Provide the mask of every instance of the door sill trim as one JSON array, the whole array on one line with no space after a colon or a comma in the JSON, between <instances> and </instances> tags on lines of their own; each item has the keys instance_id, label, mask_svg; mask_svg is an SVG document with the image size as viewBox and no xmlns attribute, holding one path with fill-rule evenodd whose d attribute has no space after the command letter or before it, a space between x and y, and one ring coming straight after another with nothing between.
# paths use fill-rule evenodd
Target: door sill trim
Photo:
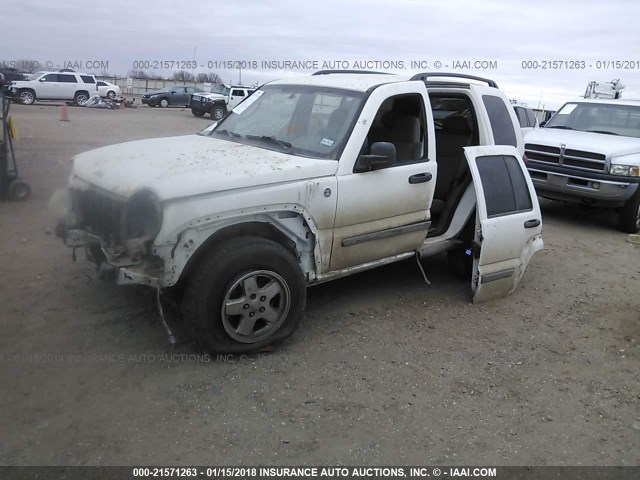
<instances>
[{"instance_id":1,"label":"door sill trim","mask_svg":"<svg viewBox=\"0 0 640 480\"><path fill-rule=\"evenodd\" d=\"M341 243L341 247L347 247L370 241L376 240L423 230L425 231L425 239L432 221L425 221L411 224L377 231L343 239Z\"/></svg>"}]
</instances>

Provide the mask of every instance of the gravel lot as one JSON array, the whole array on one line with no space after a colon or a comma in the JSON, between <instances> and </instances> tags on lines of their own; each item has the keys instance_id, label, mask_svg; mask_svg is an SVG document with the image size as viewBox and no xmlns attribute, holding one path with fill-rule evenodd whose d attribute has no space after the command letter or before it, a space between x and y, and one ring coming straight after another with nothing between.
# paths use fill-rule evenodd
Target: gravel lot
<instances>
[{"instance_id":1,"label":"gravel lot","mask_svg":"<svg viewBox=\"0 0 640 480\"><path fill-rule=\"evenodd\" d=\"M187 341L169 348L149 290L114 286L96 280L91 264L71 261L71 253L53 233L46 207L50 195L66 183L73 155L96 147L130 140L195 132L209 124L184 109L133 109L109 111L69 108L71 122L59 122L58 106L11 106L21 140L15 145L23 178L30 182L34 193L26 203L0 203L1 306L3 334L0 339L0 463L9 465L246 464L348 464L640 465L640 250L616 229L616 216L601 210L588 211L557 203L543 202L545 250L534 257L518 289L508 298L472 306L469 286L448 273L444 256L424 264L433 286L426 286L414 262L405 262L309 289L307 312L296 335L270 353L240 358L199 356Z\"/></svg>"}]
</instances>

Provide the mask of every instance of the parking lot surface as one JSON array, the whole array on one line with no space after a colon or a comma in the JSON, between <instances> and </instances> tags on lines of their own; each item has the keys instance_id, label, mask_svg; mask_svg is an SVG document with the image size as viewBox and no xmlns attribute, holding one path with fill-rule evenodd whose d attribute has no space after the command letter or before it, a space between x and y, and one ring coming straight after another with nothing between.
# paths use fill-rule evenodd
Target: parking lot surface
<instances>
[{"instance_id":1,"label":"parking lot surface","mask_svg":"<svg viewBox=\"0 0 640 480\"><path fill-rule=\"evenodd\" d=\"M542 201L545 250L533 258L518 288L507 298L473 306L469 285L447 271L446 256L423 263L432 285L427 286L413 260L310 288L306 313L296 334L269 353L239 357L201 355L187 340L174 313L170 319L182 342L169 347L154 304L154 292L139 287L120 287L100 282L80 251L74 264L70 252L54 234L46 203L53 192L66 184L73 155L93 148L131 140L192 133L206 127L211 120L195 118L185 109L69 110L70 122L59 122L59 106L11 106L20 137L15 147L22 177L31 183L32 195L26 202L0 202L0 268L2 333L0 340L0 463L14 465L239 464L345 464L636 465L640 463L640 251L616 229L617 219L609 212Z\"/></svg>"}]
</instances>

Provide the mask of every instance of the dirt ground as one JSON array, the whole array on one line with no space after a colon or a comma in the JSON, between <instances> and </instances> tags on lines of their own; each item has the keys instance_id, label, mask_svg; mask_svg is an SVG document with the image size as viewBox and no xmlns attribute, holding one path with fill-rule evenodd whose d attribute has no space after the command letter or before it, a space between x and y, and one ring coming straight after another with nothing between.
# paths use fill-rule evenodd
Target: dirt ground
<instances>
[{"instance_id":1,"label":"dirt ground","mask_svg":"<svg viewBox=\"0 0 640 480\"><path fill-rule=\"evenodd\" d=\"M414 262L405 262L309 289L307 313L295 335L271 353L245 357L203 358L186 341L170 348L155 309L152 292L137 287L119 287L98 281L90 264L71 261L71 253L54 234L46 206L51 194L66 183L73 155L96 147L130 140L195 132L211 123L181 108L104 111L69 108L71 122L60 122L58 106L12 106L20 137L15 146L23 176L34 189L28 202L0 202L0 294L2 334L0 340L0 463L5 465L254 464L343 464L638 465L640 459L640 250L616 229L616 215L605 211L587 211L559 203L543 202L545 250L534 257L518 289L507 298L480 305L470 304L470 286L449 274L444 257L424 263L433 286L426 286Z\"/></svg>"}]
</instances>

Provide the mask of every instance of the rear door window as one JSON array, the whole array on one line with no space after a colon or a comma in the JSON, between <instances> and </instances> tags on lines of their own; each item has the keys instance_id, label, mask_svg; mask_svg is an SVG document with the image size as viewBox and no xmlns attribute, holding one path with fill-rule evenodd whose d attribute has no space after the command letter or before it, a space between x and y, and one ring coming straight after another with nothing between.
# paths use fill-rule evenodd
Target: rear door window
<instances>
[{"instance_id":1,"label":"rear door window","mask_svg":"<svg viewBox=\"0 0 640 480\"><path fill-rule=\"evenodd\" d=\"M69 83L77 83L77 81L75 75L63 74L58 74L58 82Z\"/></svg>"},{"instance_id":2,"label":"rear door window","mask_svg":"<svg viewBox=\"0 0 640 480\"><path fill-rule=\"evenodd\" d=\"M94 77L86 75L81 75L81 77L84 83L93 84L97 83L96 82Z\"/></svg>"},{"instance_id":3,"label":"rear door window","mask_svg":"<svg viewBox=\"0 0 640 480\"><path fill-rule=\"evenodd\" d=\"M488 218L532 210L532 203L525 177L516 157L503 155L477 157L476 162L484 189Z\"/></svg>"},{"instance_id":4,"label":"rear door window","mask_svg":"<svg viewBox=\"0 0 640 480\"><path fill-rule=\"evenodd\" d=\"M495 145L506 145L517 146L517 140L511 117L508 112L507 107L502 98L492 95L483 95L482 98L489 117L490 124L493 132Z\"/></svg>"},{"instance_id":5,"label":"rear door window","mask_svg":"<svg viewBox=\"0 0 640 480\"><path fill-rule=\"evenodd\" d=\"M520 127L524 128L529 126L529 123L527 118L525 109L521 107L515 107L516 116L517 116L520 126Z\"/></svg>"}]
</instances>

